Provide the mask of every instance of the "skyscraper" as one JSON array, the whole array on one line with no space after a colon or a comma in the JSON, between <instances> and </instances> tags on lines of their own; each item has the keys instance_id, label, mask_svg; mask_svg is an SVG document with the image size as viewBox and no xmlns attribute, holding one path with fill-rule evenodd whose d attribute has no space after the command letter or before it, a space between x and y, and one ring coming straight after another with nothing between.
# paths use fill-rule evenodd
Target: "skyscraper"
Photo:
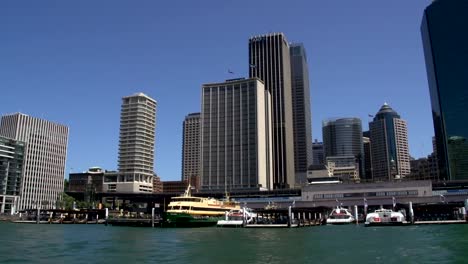
<instances>
[{"instance_id":1,"label":"skyscraper","mask_svg":"<svg viewBox=\"0 0 468 264\"><path fill-rule=\"evenodd\" d=\"M294 142L293 125L292 102L291 79L291 69L289 45L283 33L276 33L252 37L249 40L249 75L251 78L256 77L263 81L266 90L270 92L272 100L272 130L273 152L273 184L274 188L285 188L292 187L295 183L294 156Z\"/></svg>"},{"instance_id":2,"label":"skyscraper","mask_svg":"<svg viewBox=\"0 0 468 264\"><path fill-rule=\"evenodd\" d=\"M336 157L341 164L344 160L350 160L354 164L359 164L359 177L361 177L365 174L364 169L362 128L361 120L358 118L339 118L335 119L330 119L323 121L322 131L325 157L327 161ZM352 157L347 159L343 159L343 157Z\"/></svg>"},{"instance_id":3,"label":"skyscraper","mask_svg":"<svg viewBox=\"0 0 468 264\"><path fill-rule=\"evenodd\" d=\"M0 137L0 213L7 213L14 214L17 208L21 188L21 184L23 173L23 163L24 159L25 143L4 137Z\"/></svg>"},{"instance_id":4,"label":"skyscraper","mask_svg":"<svg viewBox=\"0 0 468 264\"><path fill-rule=\"evenodd\" d=\"M294 143L294 157L296 176L296 183L301 177L302 174L305 179L308 166L312 164L312 159L313 155L312 150L312 140L311 115L310 98L309 75L306 52L302 44L292 44L290 47L291 71L292 97L293 119Z\"/></svg>"},{"instance_id":5,"label":"skyscraper","mask_svg":"<svg viewBox=\"0 0 468 264\"><path fill-rule=\"evenodd\" d=\"M200 175L200 150L201 146L200 139L200 113L191 113L185 117L183 124L183 133L182 156L182 180L189 180L191 177Z\"/></svg>"},{"instance_id":6,"label":"skyscraper","mask_svg":"<svg viewBox=\"0 0 468 264\"><path fill-rule=\"evenodd\" d=\"M65 165L67 153L68 135L69 131L68 127L45 120L33 117L20 113L2 116L0 127L0 136L2 136L26 143L23 166L23 176L21 181L20 196L18 210L30 209L35 207L48 208L53 208L56 204L64 190Z\"/></svg>"},{"instance_id":7,"label":"skyscraper","mask_svg":"<svg viewBox=\"0 0 468 264\"><path fill-rule=\"evenodd\" d=\"M122 98L120 125L118 172L106 173L103 186L105 192L126 192L130 193L141 192L152 192L154 172L154 158L155 140L156 118L156 111L157 101L142 93L138 93L133 95Z\"/></svg>"},{"instance_id":8,"label":"skyscraper","mask_svg":"<svg viewBox=\"0 0 468 264\"><path fill-rule=\"evenodd\" d=\"M325 164L324 159L324 151L323 142L318 142L316 138L315 141L312 143L313 159L312 165L323 165Z\"/></svg>"},{"instance_id":9,"label":"skyscraper","mask_svg":"<svg viewBox=\"0 0 468 264\"><path fill-rule=\"evenodd\" d=\"M466 33L468 26L468 2L464 0L440 1L432 2L425 10L421 25L421 29L426 65L431 101L437 149L437 157L440 179L448 179L453 180L468 179L468 116L465 112L468 101L468 37Z\"/></svg>"},{"instance_id":10,"label":"skyscraper","mask_svg":"<svg viewBox=\"0 0 468 264\"><path fill-rule=\"evenodd\" d=\"M223 190L272 188L271 131L271 100L269 92L265 91L263 83L257 78L241 79L228 80L223 83L203 84L202 89L201 136L201 172L201 189L206 190Z\"/></svg>"},{"instance_id":11,"label":"skyscraper","mask_svg":"<svg viewBox=\"0 0 468 264\"><path fill-rule=\"evenodd\" d=\"M362 179L369 180L373 179L372 178L372 161L371 152L372 154L371 148L371 144L370 137L363 136L363 140L364 158L364 168L365 176L362 177Z\"/></svg>"},{"instance_id":12,"label":"skyscraper","mask_svg":"<svg viewBox=\"0 0 468 264\"><path fill-rule=\"evenodd\" d=\"M376 181L387 181L404 177L410 173L410 159L408 145L407 128L406 121L402 120L398 114L389 105L385 103L374 117L373 121L369 123L371 147L372 168L373 178Z\"/></svg>"}]
</instances>

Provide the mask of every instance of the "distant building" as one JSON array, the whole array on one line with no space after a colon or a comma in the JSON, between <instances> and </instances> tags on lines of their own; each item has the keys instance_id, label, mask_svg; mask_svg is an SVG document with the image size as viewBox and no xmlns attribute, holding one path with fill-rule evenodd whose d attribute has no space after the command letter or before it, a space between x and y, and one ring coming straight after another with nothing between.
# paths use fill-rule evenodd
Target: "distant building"
<instances>
[{"instance_id":1,"label":"distant building","mask_svg":"<svg viewBox=\"0 0 468 264\"><path fill-rule=\"evenodd\" d=\"M292 99L291 76L290 51L289 43L283 33L273 33L251 37L249 40L249 78L258 78L263 81L265 90L269 92L271 96L272 108L272 120L273 186L274 189L290 188L295 185L294 152L293 111Z\"/></svg>"},{"instance_id":2,"label":"distant building","mask_svg":"<svg viewBox=\"0 0 468 264\"><path fill-rule=\"evenodd\" d=\"M338 177L341 181L352 182L360 182L359 165L358 161L355 156L349 155L351 156L330 156L326 158L326 167L328 171L329 176Z\"/></svg>"},{"instance_id":3,"label":"distant building","mask_svg":"<svg viewBox=\"0 0 468 264\"><path fill-rule=\"evenodd\" d=\"M364 159L364 165L365 177L362 177L362 181L363 180L371 181L373 177L372 174L372 159L371 142L369 137L365 137L364 135L363 139Z\"/></svg>"},{"instance_id":4,"label":"distant building","mask_svg":"<svg viewBox=\"0 0 468 264\"><path fill-rule=\"evenodd\" d=\"M439 178L437 166L437 160L434 154L431 154L424 158L414 159L410 161L411 171L410 175L406 176L414 180L426 180L439 181Z\"/></svg>"},{"instance_id":5,"label":"distant building","mask_svg":"<svg viewBox=\"0 0 468 264\"><path fill-rule=\"evenodd\" d=\"M321 165L325 164L324 151L324 149L323 142L318 142L316 138L315 140L312 144L313 160L312 165Z\"/></svg>"},{"instance_id":6,"label":"distant building","mask_svg":"<svg viewBox=\"0 0 468 264\"><path fill-rule=\"evenodd\" d=\"M330 119L323 121L322 131L325 157L327 164L328 162L328 157L346 157L348 161L350 156L354 157L352 164L358 164L358 178L364 176L364 164L363 153L364 155L362 136L362 126L360 118L338 118L336 119ZM350 167L349 163L346 167Z\"/></svg>"},{"instance_id":7,"label":"distant building","mask_svg":"<svg viewBox=\"0 0 468 264\"><path fill-rule=\"evenodd\" d=\"M312 164L312 136L311 115L310 98L309 75L306 53L303 44L291 44L290 48L291 70L292 99L293 119L294 143L294 157L296 177L296 182L300 183L305 181L308 166Z\"/></svg>"},{"instance_id":8,"label":"distant building","mask_svg":"<svg viewBox=\"0 0 468 264\"><path fill-rule=\"evenodd\" d=\"M98 167L90 167L87 172L77 173L69 173L69 181L68 192L79 192L83 193L88 192L99 193L103 192L103 179L105 171Z\"/></svg>"},{"instance_id":9,"label":"distant building","mask_svg":"<svg viewBox=\"0 0 468 264\"><path fill-rule=\"evenodd\" d=\"M185 117L183 124L183 132L182 155L182 180L186 180L193 176L199 176L200 172L200 150L201 146L200 139L200 113L191 113Z\"/></svg>"},{"instance_id":10,"label":"distant building","mask_svg":"<svg viewBox=\"0 0 468 264\"><path fill-rule=\"evenodd\" d=\"M153 193L162 193L163 191L163 184L160 177L158 175L154 175L153 182Z\"/></svg>"},{"instance_id":11,"label":"distant building","mask_svg":"<svg viewBox=\"0 0 468 264\"><path fill-rule=\"evenodd\" d=\"M410 174L410 170L407 128L406 121L401 119L397 112L394 111L386 102L380 109L374 118L372 122L369 123L370 132L371 150L373 180L378 181L386 181L403 178L409 174Z\"/></svg>"},{"instance_id":12,"label":"distant building","mask_svg":"<svg viewBox=\"0 0 468 264\"><path fill-rule=\"evenodd\" d=\"M155 131L156 127L156 113L157 101L142 93L138 93L133 95L122 98L122 102L120 124L119 151L118 166L118 173L106 173L104 180L104 192L127 192L131 193L148 192L152 192L154 172Z\"/></svg>"},{"instance_id":13,"label":"distant building","mask_svg":"<svg viewBox=\"0 0 468 264\"><path fill-rule=\"evenodd\" d=\"M0 213L4 214L5 213L14 214L17 210L21 188L21 183L24 170L23 169L23 165L25 149L25 143L4 137L0 137Z\"/></svg>"},{"instance_id":14,"label":"distant building","mask_svg":"<svg viewBox=\"0 0 468 264\"><path fill-rule=\"evenodd\" d=\"M175 194L183 194L187 188L188 186L188 182L186 181L163 181L162 184L162 189L163 193L168 194L172 193Z\"/></svg>"},{"instance_id":15,"label":"distant building","mask_svg":"<svg viewBox=\"0 0 468 264\"><path fill-rule=\"evenodd\" d=\"M202 88L201 139L202 150L201 155L202 172L200 181L201 189L212 190L260 189L261 188L272 189L273 185L272 173L271 126L271 100L269 92L265 91L263 83L257 78L241 79L229 80L223 83L204 84Z\"/></svg>"},{"instance_id":16,"label":"distant building","mask_svg":"<svg viewBox=\"0 0 468 264\"><path fill-rule=\"evenodd\" d=\"M90 167L87 172L79 173L69 173L69 179L68 192L75 192L84 194L84 201L91 202L96 201L96 193L102 193L103 189L104 173L105 171L98 167Z\"/></svg>"},{"instance_id":17,"label":"distant building","mask_svg":"<svg viewBox=\"0 0 468 264\"><path fill-rule=\"evenodd\" d=\"M467 72L468 54L468 38L466 33L468 26L468 2L464 0L453 0L449 1L434 1L425 9L421 25L421 31L431 100L433 120L435 133L438 165L441 179L446 180L468 180L468 116L465 112L468 101L468 76Z\"/></svg>"},{"instance_id":18,"label":"distant building","mask_svg":"<svg viewBox=\"0 0 468 264\"><path fill-rule=\"evenodd\" d=\"M67 126L62 125L45 120L33 117L20 113L2 116L0 127L0 136L1 136L24 142L26 146L23 165L23 176L20 191L20 197L18 210L30 209L38 207L43 208L54 208L64 190L65 163L67 154L68 136L69 130Z\"/></svg>"}]
</instances>

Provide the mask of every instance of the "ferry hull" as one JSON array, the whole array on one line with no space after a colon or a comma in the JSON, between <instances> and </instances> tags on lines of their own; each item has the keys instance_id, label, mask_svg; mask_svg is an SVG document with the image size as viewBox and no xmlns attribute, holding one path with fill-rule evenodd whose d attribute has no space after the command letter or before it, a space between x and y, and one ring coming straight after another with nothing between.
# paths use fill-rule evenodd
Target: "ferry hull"
<instances>
[{"instance_id":1,"label":"ferry hull","mask_svg":"<svg viewBox=\"0 0 468 264\"><path fill-rule=\"evenodd\" d=\"M223 217L196 217L192 215L188 214L181 213L174 214L176 213L166 213L164 217L163 227L206 227L215 226L219 220L223 219Z\"/></svg>"}]
</instances>

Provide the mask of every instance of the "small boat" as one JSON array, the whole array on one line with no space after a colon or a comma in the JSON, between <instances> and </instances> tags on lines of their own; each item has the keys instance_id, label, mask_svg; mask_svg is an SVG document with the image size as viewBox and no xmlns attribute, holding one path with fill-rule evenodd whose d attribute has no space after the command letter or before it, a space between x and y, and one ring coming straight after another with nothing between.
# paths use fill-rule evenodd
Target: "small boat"
<instances>
[{"instance_id":1,"label":"small boat","mask_svg":"<svg viewBox=\"0 0 468 264\"><path fill-rule=\"evenodd\" d=\"M243 208L241 209L236 209L232 210L226 214L226 218L223 220L218 220L217 225L219 227L240 227L244 225L244 210L245 212L245 224L247 224L252 223L257 216L258 215L251 210L253 209L247 208Z\"/></svg>"},{"instance_id":2,"label":"small boat","mask_svg":"<svg viewBox=\"0 0 468 264\"><path fill-rule=\"evenodd\" d=\"M355 222L355 219L351 213L346 209L341 207L337 207L332 211L326 220L327 225L328 224L335 224L333 225L340 224L349 224Z\"/></svg>"},{"instance_id":3,"label":"small boat","mask_svg":"<svg viewBox=\"0 0 468 264\"><path fill-rule=\"evenodd\" d=\"M407 223L405 219L405 216L400 212L396 212L389 209L382 209L384 208L376 210L372 213L369 213L366 217L365 227L366 226L376 226L397 225L402 225Z\"/></svg>"}]
</instances>

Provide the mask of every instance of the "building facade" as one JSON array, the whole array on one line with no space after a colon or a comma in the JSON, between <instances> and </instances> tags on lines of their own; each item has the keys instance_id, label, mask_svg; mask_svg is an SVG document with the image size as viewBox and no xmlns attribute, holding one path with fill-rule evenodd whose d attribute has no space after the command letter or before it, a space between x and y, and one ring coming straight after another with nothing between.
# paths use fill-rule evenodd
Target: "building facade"
<instances>
[{"instance_id":1,"label":"building facade","mask_svg":"<svg viewBox=\"0 0 468 264\"><path fill-rule=\"evenodd\" d=\"M389 105L385 103L374 117L373 121L369 123L371 147L371 151L373 180L378 181L389 181L403 178L409 174L410 174L410 159L408 145L407 126L406 121L401 119L397 112L394 111Z\"/></svg>"},{"instance_id":2,"label":"building facade","mask_svg":"<svg viewBox=\"0 0 468 264\"><path fill-rule=\"evenodd\" d=\"M323 142L319 142L318 143L317 138L312 144L313 160L312 165L321 165L325 164L324 151L324 149Z\"/></svg>"},{"instance_id":3,"label":"building facade","mask_svg":"<svg viewBox=\"0 0 468 264\"><path fill-rule=\"evenodd\" d=\"M273 167L273 185L275 189L292 187L295 183L294 152L293 115L291 79L291 69L289 45L283 33L275 33L271 34L256 36L249 39L249 76L252 78L256 77L263 81L266 90L270 92L272 100L272 113Z\"/></svg>"},{"instance_id":4,"label":"building facade","mask_svg":"<svg viewBox=\"0 0 468 264\"><path fill-rule=\"evenodd\" d=\"M373 177L372 174L372 157L371 144L370 137L365 137L364 135L363 139L364 159L364 168L365 176L360 179L362 180L371 181Z\"/></svg>"},{"instance_id":5,"label":"building facade","mask_svg":"<svg viewBox=\"0 0 468 264\"><path fill-rule=\"evenodd\" d=\"M200 184L202 190L216 190L257 189L262 188L271 189L273 185L272 175L271 122L271 100L269 92L265 90L263 83L257 78L241 79L229 80L223 83L206 84L202 86L201 139L201 180Z\"/></svg>"},{"instance_id":6,"label":"building facade","mask_svg":"<svg viewBox=\"0 0 468 264\"><path fill-rule=\"evenodd\" d=\"M183 124L183 132L182 155L182 180L187 180L191 177L195 176L199 176L200 172L200 149L201 145L200 140L200 113L191 113L185 117Z\"/></svg>"},{"instance_id":7,"label":"building facade","mask_svg":"<svg viewBox=\"0 0 468 264\"><path fill-rule=\"evenodd\" d=\"M306 178L308 166L312 164L312 159L313 155L312 150L312 138L311 113L310 98L309 75L306 52L302 44L292 44L290 47L291 73L292 100L293 118L294 144L294 157L296 177L296 182L302 182L302 179Z\"/></svg>"},{"instance_id":8,"label":"building facade","mask_svg":"<svg viewBox=\"0 0 468 264\"><path fill-rule=\"evenodd\" d=\"M364 167L362 129L361 119L357 118L337 118L335 119L330 119L323 121L322 128L324 151L326 162L328 163L330 158L335 157L347 157L351 156L354 157L355 161L346 166L353 166L358 163L358 170L359 174L358 178L365 176Z\"/></svg>"},{"instance_id":9,"label":"building facade","mask_svg":"<svg viewBox=\"0 0 468 264\"><path fill-rule=\"evenodd\" d=\"M30 116L20 113L2 116L0 127L0 135L5 137L24 142L26 146L25 151L23 167L23 177L21 182L20 195L20 199L18 205L18 210L30 209L38 207L45 208L54 208L61 195L64 191L64 185L65 167L67 151L69 128L66 126Z\"/></svg>"},{"instance_id":10,"label":"building facade","mask_svg":"<svg viewBox=\"0 0 468 264\"><path fill-rule=\"evenodd\" d=\"M25 143L4 137L0 137L0 213L5 213L14 214L17 209L20 194L22 177L23 175L23 166L25 147Z\"/></svg>"},{"instance_id":11,"label":"building facade","mask_svg":"<svg viewBox=\"0 0 468 264\"><path fill-rule=\"evenodd\" d=\"M464 111L468 103L468 77L467 73L468 51L468 36L466 32L468 25L468 2L464 0L453 0L451 1L434 1L425 9L421 25L421 30L426 64L437 150L437 156L440 178L444 180L457 180L468 179L468 117Z\"/></svg>"},{"instance_id":12,"label":"building facade","mask_svg":"<svg viewBox=\"0 0 468 264\"><path fill-rule=\"evenodd\" d=\"M410 161L411 171L410 175L408 177L414 180L424 180L439 181L439 178L437 166L437 160L434 154L431 154L426 157L417 159L414 159Z\"/></svg>"},{"instance_id":13,"label":"building facade","mask_svg":"<svg viewBox=\"0 0 468 264\"><path fill-rule=\"evenodd\" d=\"M90 167L86 172L78 173L69 173L69 181L68 192L76 192L85 193L85 197L88 194L99 193L103 193L103 179L105 171L98 167Z\"/></svg>"},{"instance_id":14,"label":"building facade","mask_svg":"<svg viewBox=\"0 0 468 264\"><path fill-rule=\"evenodd\" d=\"M119 177L104 177L108 180L117 180L110 182L105 182L106 186L105 190L112 190L115 185L117 190L120 189L127 192L152 192L152 188L154 172L155 142L156 118L156 112L157 102L150 97L142 93L138 93L133 95L122 98L120 125L118 168ZM122 184L122 188L117 186Z\"/></svg>"}]
</instances>

